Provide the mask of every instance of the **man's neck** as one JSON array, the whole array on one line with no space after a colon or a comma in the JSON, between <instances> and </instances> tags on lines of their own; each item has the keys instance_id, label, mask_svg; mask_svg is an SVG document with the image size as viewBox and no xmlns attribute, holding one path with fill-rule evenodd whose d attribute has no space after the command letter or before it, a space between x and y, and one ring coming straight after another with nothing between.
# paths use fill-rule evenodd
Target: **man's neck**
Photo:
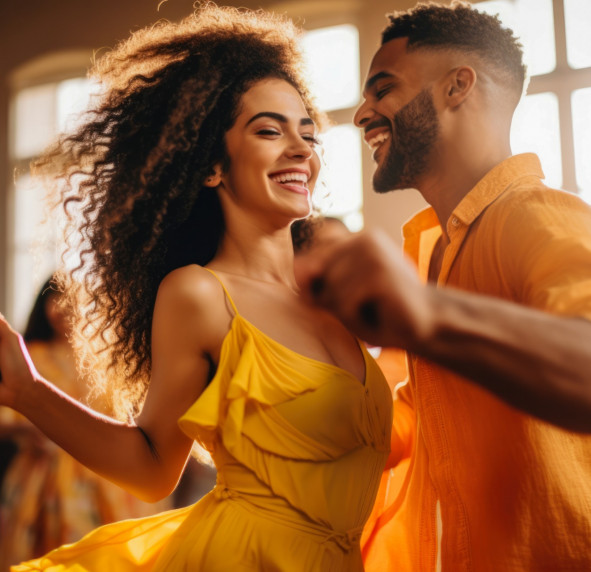
<instances>
[{"instance_id":1,"label":"man's neck","mask_svg":"<svg viewBox=\"0 0 591 572\"><path fill-rule=\"evenodd\" d=\"M422 196L434 209L446 238L447 238L447 223L453 212L463 199L492 168L510 156L510 152L503 151L485 158L480 161L469 162L453 161L442 162L441 168L432 170L434 171L421 180L418 189Z\"/></svg>"}]
</instances>

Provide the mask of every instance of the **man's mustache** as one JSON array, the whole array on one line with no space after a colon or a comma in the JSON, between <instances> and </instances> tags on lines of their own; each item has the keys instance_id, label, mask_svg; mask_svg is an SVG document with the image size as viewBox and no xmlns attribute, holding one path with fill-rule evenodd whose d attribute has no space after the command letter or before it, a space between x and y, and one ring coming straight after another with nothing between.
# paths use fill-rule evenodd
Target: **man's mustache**
<instances>
[{"instance_id":1,"label":"man's mustache","mask_svg":"<svg viewBox=\"0 0 591 572\"><path fill-rule=\"evenodd\" d=\"M390 122L387 118L383 117L382 117L371 122L364 126L364 133L366 134L372 129L382 127L391 127L391 123Z\"/></svg>"}]
</instances>

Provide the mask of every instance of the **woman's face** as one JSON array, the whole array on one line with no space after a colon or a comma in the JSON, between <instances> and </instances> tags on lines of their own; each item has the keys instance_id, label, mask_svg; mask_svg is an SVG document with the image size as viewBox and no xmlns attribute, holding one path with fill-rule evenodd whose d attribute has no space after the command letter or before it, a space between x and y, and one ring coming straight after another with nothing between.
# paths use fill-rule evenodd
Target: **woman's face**
<instances>
[{"instance_id":1,"label":"woman's face","mask_svg":"<svg viewBox=\"0 0 591 572\"><path fill-rule=\"evenodd\" d=\"M268 220L274 219L288 221L307 216L311 208L311 194L317 179L320 163L316 150L316 127L310 118L296 89L284 80L266 79L255 83L241 98L238 115L234 125L226 134L226 147L230 165L228 171L221 173L220 196L226 209L226 197L230 198L232 203L257 215L261 214Z\"/></svg>"}]
</instances>

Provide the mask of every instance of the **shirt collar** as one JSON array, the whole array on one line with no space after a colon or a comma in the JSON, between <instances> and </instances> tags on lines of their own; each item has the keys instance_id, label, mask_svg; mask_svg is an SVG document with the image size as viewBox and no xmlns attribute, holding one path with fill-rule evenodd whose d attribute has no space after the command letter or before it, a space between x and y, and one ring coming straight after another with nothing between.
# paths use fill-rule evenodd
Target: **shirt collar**
<instances>
[{"instance_id":1,"label":"shirt collar","mask_svg":"<svg viewBox=\"0 0 591 572\"><path fill-rule=\"evenodd\" d=\"M446 228L450 237L458 226L470 226L480 214L518 179L529 176L534 176L543 180L544 176L538 157L531 152L510 157L494 167L471 189L455 208L446 224ZM429 207L414 215L403 227L403 234L405 241L411 240L424 231L440 224L433 208Z\"/></svg>"}]
</instances>

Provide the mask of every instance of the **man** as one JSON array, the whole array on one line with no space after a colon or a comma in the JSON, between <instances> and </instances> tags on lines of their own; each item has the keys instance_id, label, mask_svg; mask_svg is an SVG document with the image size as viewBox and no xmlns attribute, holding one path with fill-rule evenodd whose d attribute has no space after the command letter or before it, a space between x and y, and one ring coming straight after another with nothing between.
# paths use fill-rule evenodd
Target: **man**
<instances>
[{"instance_id":1,"label":"man","mask_svg":"<svg viewBox=\"0 0 591 572\"><path fill-rule=\"evenodd\" d=\"M374 189L379 192L415 187L432 207L416 215L404 228L405 250L417 267L407 264L384 234L366 232L327 251L300 283L313 300L335 312L358 336L376 345L402 347L409 352L410 381L399 393L403 414L395 407L395 426L406 423L409 403L416 414L416 430L409 471L397 499L381 518L365 549L367 570L426 571L527 571L591 570L591 437L582 433L591 431L591 209L573 194L546 188L536 155L511 156L509 137L512 114L522 94L525 76L520 44L496 19L478 12L464 2L447 6L430 4L392 15L369 71L362 105L354 118L375 154ZM395 434L392 445L394 465L408 450Z\"/></svg>"}]
</instances>

